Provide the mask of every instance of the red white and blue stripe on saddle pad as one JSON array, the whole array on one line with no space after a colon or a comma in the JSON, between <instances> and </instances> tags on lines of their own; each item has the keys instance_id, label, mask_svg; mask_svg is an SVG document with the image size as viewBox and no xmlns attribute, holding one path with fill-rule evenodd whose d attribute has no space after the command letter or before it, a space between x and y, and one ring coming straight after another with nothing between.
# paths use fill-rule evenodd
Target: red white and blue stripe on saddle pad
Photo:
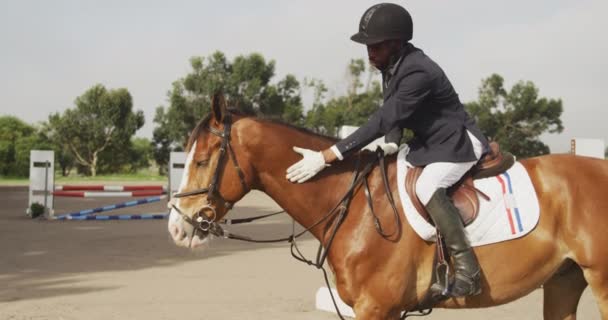
<instances>
[{"instance_id":1,"label":"red white and blue stripe on saddle pad","mask_svg":"<svg viewBox=\"0 0 608 320\"><path fill-rule=\"evenodd\" d=\"M476 187L490 197L490 201L479 197L480 209L478 217L465 229L472 246L479 246L519 238L533 230L539 221L540 212L538 200L535 189L525 168L517 161L508 171L497 176L473 181ZM405 159L407 149L398 153L397 162L398 184L401 203L407 220L418 235L426 241L435 241L435 228L420 216L408 197L405 188L405 179L409 165Z\"/></svg>"}]
</instances>

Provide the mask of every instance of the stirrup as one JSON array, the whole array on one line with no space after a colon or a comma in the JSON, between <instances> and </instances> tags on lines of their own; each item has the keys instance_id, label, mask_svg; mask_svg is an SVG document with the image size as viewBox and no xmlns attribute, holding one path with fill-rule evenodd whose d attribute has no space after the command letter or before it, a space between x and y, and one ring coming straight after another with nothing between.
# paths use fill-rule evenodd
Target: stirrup
<instances>
[{"instance_id":1,"label":"stirrup","mask_svg":"<svg viewBox=\"0 0 608 320\"><path fill-rule=\"evenodd\" d=\"M430 288L431 296L438 298L442 298L444 299L449 297L450 279L449 275L450 273L450 265L445 261L437 264L435 269L437 280L432 284Z\"/></svg>"}]
</instances>

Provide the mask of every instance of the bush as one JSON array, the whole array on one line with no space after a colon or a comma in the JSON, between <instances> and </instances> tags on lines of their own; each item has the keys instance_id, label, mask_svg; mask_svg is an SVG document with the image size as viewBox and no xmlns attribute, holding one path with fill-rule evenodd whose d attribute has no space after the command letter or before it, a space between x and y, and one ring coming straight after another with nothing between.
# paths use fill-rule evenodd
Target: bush
<instances>
[{"instance_id":1,"label":"bush","mask_svg":"<svg viewBox=\"0 0 608 320\"><path fill-rule=\"evenodd\" d=\"M36 202L31 204L30 209L32 219L39 217L39 216L44 214L45 210L45 206L41 204Z\"/></svg>"}]
</instances>

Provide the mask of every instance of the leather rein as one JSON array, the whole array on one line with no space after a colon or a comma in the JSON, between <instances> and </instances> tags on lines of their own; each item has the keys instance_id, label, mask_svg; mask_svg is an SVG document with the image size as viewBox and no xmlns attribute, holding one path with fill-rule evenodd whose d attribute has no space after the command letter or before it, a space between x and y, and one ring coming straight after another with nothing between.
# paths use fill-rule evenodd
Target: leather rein
<instances>
[{"instance_id":1,"label":"leather rein","mask_svg":"<svg viewBox=\"0 0 608 320\"><path fill-rule=\"evenodd\" d=\"M374 220L374 225L378 233L384 238L390 241L396 241L400 238L402 229L400 217L394 199L390 190L386 169L384 152L379 146L376 151L376 156L381 172L385 193L393 211L396 229L391 233L385 233L381 223L375 212L368 182L368 176L375 167L376 161L370 161L361 169L361 154L358 155L356 165L352 175L351 182L343 197L330 211L309 227L298 233L295 232L295 219L292 224L292 232L290 236L274 239L265 239L261 240L230 233L221 227L220 224L233 224L244 223L276 215L286 211L281 211L269 214L249 218L218 221L216 210L212 205L219 197L224 203L226 208L231 209L234 204L225 200L219 192L219 185L225 163L226 155L231 159L239 177L243 190L247 193L250 189L246 182L245 176L239 165L233 149L230 143L232 122L229 111L224 117L224 130L220 131L209 126L206 130L222 139L218 161L211 183L208 187L175 194L172 197L179 198L207 194L207 204L191 219L172 204L173 209L188 223L193 226L192 237L196 231L211 234L218 237L257 243L266 243L289 242L291 246L291 254L295 259L322 270L328 288L330 288L328 275L324 267L325 262L338 230L346 218L350 204L356 192L360 186L364 187L367 203ZM315 261L308 259L302 254L297 245L296 239L328 220L332 220L325 225L323 235L320 240ZM329 290L330 295L338 316L343 319L331 290ZM401 319L419 314L409 314L405 312ZM204 214L205 209L211 211L211 217ZM426 315L429 313L420 313L419 315Z\"/></svg>"}]
</instances>

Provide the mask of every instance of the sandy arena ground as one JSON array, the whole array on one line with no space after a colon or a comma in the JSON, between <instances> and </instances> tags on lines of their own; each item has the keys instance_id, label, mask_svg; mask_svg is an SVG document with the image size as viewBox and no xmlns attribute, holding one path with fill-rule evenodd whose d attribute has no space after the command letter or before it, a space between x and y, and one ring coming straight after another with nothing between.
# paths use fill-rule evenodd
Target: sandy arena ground
<instances>
[{"instance_id":1,"label":"sandy arena ground","mask_svg":"<svg viewBox=\"0 0 608 320\"><path fill-rule=\"evenodd\" d=\"M215 240L207 250L191 251L176 247L170 239L166 227L166 220L144 221L78 221L56 222L28 219L24 213L27 203L27 187L0 187L0 320L141 319L151 320L172 319L292 319L297 320L338 319L335 315L315 310L314 293L323 283L322 273L291 258L287 244L252 244L226 240ZM523 299L500 307L478 310L436 310L426 319L490 319L494 320L511 319L525 320L542 319L542 292L538 290ZM229 227L234 232L260 238L270 238L287 235L291 230L291 219L280 215L265 222ZM232 217L243 217L271 212L277 209L277 205L263 194L253 192L237 205ZM59 213L127 201L123 199L56 198L55 207ZM579 306L579 319L599 319L599 313L588 288ZM139 213L160 212L164 210L166 202L140 206L119 211L123 213ZM302 240L302 246L310 258L314 256L317 242L310 238Z\"/></svg>"}]
</instances>

